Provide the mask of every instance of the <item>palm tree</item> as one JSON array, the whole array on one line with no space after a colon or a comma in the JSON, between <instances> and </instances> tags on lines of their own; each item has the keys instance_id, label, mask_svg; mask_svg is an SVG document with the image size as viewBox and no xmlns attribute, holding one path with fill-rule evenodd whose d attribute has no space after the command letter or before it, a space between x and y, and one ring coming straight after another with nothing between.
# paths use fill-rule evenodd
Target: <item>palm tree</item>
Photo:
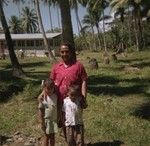
<instances>
[{"instance_id":1,"label":"palm tree","mask_svg":"<svg viewBox=\"0 0 150 146\"><path fill-rule=\"evenodd\" d=\"M51 49L49 47L47 39L43 25L41 15L39 4L39 0L35 0L36 10L39 23L39 25L41 29L43 37L45 48L48 52L49 54L50 59L55 60L55 58L52 52L51 53Z\"/></svg>"},{"instance_id":2,"label":"palm tree","mask_svg":"<svg viewBox=\"0 0 150 146\"><path fill-rule=\"evenodd\" d=\"M146 8L146 12L149 12L147 11L150 7L150 2L146 0L112 0L112 4L113 2L115 6L114 7L115 9L123 6L124 5L128 5L132 7L133 8L134 22L135 37L136 39L136 46L138 51L142 49L143 47L143 41L142 26L141 11L145 9L143 8Z\"/></svg>"},{"instance_id":3,"label":"palm tree","mask_svg":"<svg viewBox=\"0 0 150 146\"><path fill-rule=\"evenodd\" d=\"M20 33L22 32L21 23L21 22L18 18L17 16L11 16L11 19L10 17L9 22L10 32L15 34Z\"/></svg>"},{"instance_id":4,"label":"palm tree","mask_svg":"<svg viewBox=\"0 0 150 146\"><path fill-rule=\"evenodd\" d=\"M58 0L60 8L61 15L62 27L62 41L65 42L69 42L73 47L74 48L73 53L73 59L76 60L75 47L73 36L73 31L72 27L71 16L70 9L69 0Z\"/></svg>"},{"instance_id":5,"label":"palm tree","mask_svg":"<svg viewBox=\"0 0 150 146\"><path fill-rule=\"evenodd\" d=\"M36 14L34 9L31 9L31 10L27 7L26 7L22 9L21 18L22 27L25 33L34 33L38 31L38 18Z\"/></svg>"},{"instance_id":6,"label":"palm tree","mask_svg":"<svg viewBox=\"0 0 150 146\"><path fill-rule=\"evenodd\" d=\"M69 0L51 0L54 4L58 4L60 8L61 15L62 29L62 41L64 42L68 42L72 45L74 49L73 50L73 57L76 61L75 46L73 36L73 31L72 27L71 16L70 9ZM37 1L39 0L35 0Z\"/></svg>"},{"instance_id":7,"label":"palm tree","mask_svg":"<svg viewBox=\"0 0 150 146\"><path fill-rule=\"evenodd\" d=\"M102 13L103 28L103 34L104 32L103 36L104 46L105 54L107 54L108 53L107 48L105 34L105 16L104 11L106 7L108 7L109 4L107 0L93 0L95 1L91 0L89 2L89 6L91 4L93 11L96 10L94 11L98 11L100 9ZM101 17L100 15L102 14L100 12L98 16Z\"/></svg>"},{"instance_id":8,"label":"palm tree","mask_svg":"<svg viewBox=\"0 0 150 146\"><path fill-rule=\"evenodd\" d=\"M18 60L14 51L13 43L11 37L8 25L7 24L7 23L3 9L3 4L4 0L3 1L1 0L0 3L0 20L4 31L7 44L10 58L12 66L13 72L13 76L20 77L24 75L24 73L21 66L18 61Z\"/></svg>"},{"instance_id":9,"label":"palm tree","mask_svg":"<svg viewBox=\"0 0 150 146\"><path fill-rule=\"evenodd\" d=\"M134 13L135 28L136 38L137 51L140 51L143 47L143 37L142 26L141 11L141 2L142 0L137 1L135 0L133 1L131 1L131 5L132 5L134 9L133 13Z\"/></svg>"},{"instance_id":10,"label":"palm tree","mask_svg":"<svg viewBox=\"0 0 150 146\"><path fill-rule=\"evenodd\" d=\"M125 8L128 6L123 3L121 3L123 4L118 7L114 1L113 0L110 4L113 9L114 11L115 9L115 16L114 14L115 17L119 15L120 15L121 25L121 37L120 46L117 51L116 54L118 54L118 52L121 52L125 50L124 45L125 47L124 42L124 22Z\"/></svg>"},{"instance_id":11,"label":"palm tree","mask_svg":"<svg viewBox=\"0 0 150 146\"><path fill-rule=\"evenodd\" d=\"M94 29L95 21L91 14L88 14L84 16L82 22L84 25L84 27L82 29L83 32L83 29L86 30L88 29L91 30L92 34L93 45L92 47L90 43L89 46L90 44L90 50L92 48L96 48L96 44L95 40Z\"/></svg>"}]
</instances>

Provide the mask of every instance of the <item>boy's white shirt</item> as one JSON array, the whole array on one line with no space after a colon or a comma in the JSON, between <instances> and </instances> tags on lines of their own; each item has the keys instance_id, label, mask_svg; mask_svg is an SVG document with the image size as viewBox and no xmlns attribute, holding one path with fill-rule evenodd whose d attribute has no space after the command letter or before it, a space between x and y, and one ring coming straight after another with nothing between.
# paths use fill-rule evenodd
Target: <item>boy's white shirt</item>
<instances>
[{"instance_id":1,"label":"boy's white shirt","mask_svg":"<svg viewBox=\"0 0 150 146\"><path fill-rule=\"evenodd\" d=\"M74 102L73 103L69 97L67 97L64 99L63 108L62 110L65 112L65 126L71 126L80 125L78 124L83 125L83 121L82 112L83 114L82 110L83 111L80 105L80 101L78 100L77 100Z\"/></svg>"},{"instance_id":2,"label":"boy's white shirt","mask_svg":"<svg viewBox=\"0 0 150 146\"><path fill-rule=\"evenodd\" d=\"M45 97L39 104L39 108L44 108L45 110L45 114L44 118L47 119L51 120L52 121L56 121L57 119L57 96L54 94L50 95L52 96L47 96L45 100Z\"/></svg>"}]
</instances>

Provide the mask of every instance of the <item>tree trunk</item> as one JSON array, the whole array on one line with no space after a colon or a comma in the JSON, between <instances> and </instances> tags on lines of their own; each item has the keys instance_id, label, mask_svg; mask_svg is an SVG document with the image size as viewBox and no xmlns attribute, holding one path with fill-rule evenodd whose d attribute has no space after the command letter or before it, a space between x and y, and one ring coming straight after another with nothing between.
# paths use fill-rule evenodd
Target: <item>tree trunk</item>
<instances>
[{"instance_id":1,"label":"tree trunk","mask_svg":"<svg viewBox=\"0 0 150 146\"><path fill-rule=\"evenodd\" d=\"M135 5L134 8L134 12L135 22L136 36L137 51L140 51L143 47L143 39L142 34L143 36L142 32L141 21L140 10L140 6L139 5Z\"/></svg>"},{"instance_id":2,"label":"tree trunk","mask_svg":"<svg viewBox=\"0 0 150 146\"><path fill-rule=\"evenodd\" d=\"M25 75L20 64L19 64L18 60L14 51L13 43L11 37L8 25L7 26L7 22L4 14L2 3L2 1L0 1L0 18L2 26L4 31L7 44L10 58L12 66L13 72L12 71L13 76L18 77L23 77Z\"/></svg>"},{"instance_id":3,"label":"tree trunk","mask_svg":"<svg viewBox=\"0 0 150 146\"><path fill-rule=\"evenodd\" d=\"M39 4L39 0L35 0L36 8L37 15L39 24L40 27L42 32L45 49L48 51L50 59L51 60L55 60L55 58L52 52L51 53L51 49L49 47L47 38L45 32L42 21L40 10Z\"/></svg>"},{"instance_id":4,"label":"tree trunk","mask_svg":"<svg viewBox=\"0 0 150 146\"><path fill-rule=\"evenodd\" d=\"M82 26L78 13L78 7L79 6L75 7L75 11L76 19L78 27L79 32L79 34L81 29L82 31Z\"/></svg>"},{"instance_id":5,"label":"tree trunk","mask_svg":"<svg viewBox=\"0 0 150 146\"><path fill-rule=\"evenodd\" d=\"M131 28L132 24L131 26L132 22L132 21L130 17L132 16L130 16L129 5L128 7L128 19L127 17L128 29L129 41L129 45L130 47L132 42L131 33Z\"/></svg>"},{"instance_id":6,"label":"tree trunk","mask_svg":"<svg viewBox=\"0 0 150 146\"><path fill-rule=\"evenodd\" d=\"M64 42L68 42L72 45L74 49L73 50L73 59L76 60L75 47L73 36L73 31L72 27L71 16L70 9L69 0L62 0L59 2L60 6L61 15L62 27L62 41Z\"/></svg>"},{"instance_id":7,"label":"tree trunk","mask_svg":"<svg viewBox=\"0 0 150 146\"><path fill-rule=\"evenodd\" d=\"M137 23L136 12L134 10L133 14L134 12L134 26L135 38L136 43L135 41L136 44L136 48L138 52L139 50L139 41L138 36Z\"/></svg>"},{"instance_id":8,"label":"tree trunk","mask_svg":"<svg viewBox=\"0 0 150 146\"><path fill-rule=\"evenodd\" d=\"M101 42L100 39L101 41L100 36L99 24L97 22L96 25L98 36L98 41L100 49L102 48L101 46Z\"/></svg>"},{"instance_id":9,"label":"tree trunk","mask_svg":"<svg viewBox=\"0 0 150 146\"><path fill-rule=\"evenodd\" d=\"M88 48L88 44L86 38L85 33L80 30L82 30L82 26L78 13L78 6L74 8L75 10L76 19L77 23L78 30L79 36L81 34L85 42L86 48Z\"/></svg>"},{"instance_id":10,"label":"tree trunk","mask_svg":"<svg viewBox=\"0 0 150 146\"><path fill-rule=\"evenodd\" d=\"M95 50L97 49L96 44L95 35L93 26L91 24L92 35L92 39L93 45L91 50ZM95 49L93 49L93 48L94 48Z\"/></svg>"},{"instance_id":11,"label":"tree trunk","mask_svg":"<svg viewBox=\"0 0 150 146\"><path fill-rule=\"evenodd\" d=\"M51 13L51 8L50 7L51 7L49 3L49 12L50 22L51 30L53 33L53 26Z\"/></svg>"},{"instance_id":12,"label":"tree trunk","mask_svg":"<svg viewBox=\"0 0 150 146\"><path fill-rule=\"evenodd\" d=\"M77 22L78 34L80 34L80 28L78 20L77 11L75 8L74 12L75 10L76 22Z\"/></svg>"},{"instance_id":13,"label":"tree trunk","mask_svg":"<svg viewBox=\"0 0 150 146\"><path fill-rule=\"evenodd\" d=\"M138 25L138 38L140 43L139 44L139 51L142 50L143 46L143 38L142 25L141 16L140 12L140 8L138 6L137 14L137 18L138 20L137 25L138 23L137 27Z\"/></svg>"},{"instance_id":14,"label":"tree trunk","mask_svg":"<svg viewBox=\"0 0 150 146\"><path fill-rule=\"evenodd\" d=\"M58 5L56 8L57 14L58 26L59 29L61 29L61 25L60 21L59 10Z\"/></svg>"},{"instance_id":15,"label":"tree trunk","mask_svg":"<svg viewBox=\"0 0 150 146\"><path fill-rule=\"evenodd\" d=\"M105 27L104 14L104 9L103 12L103 37L104 45L104 49L105 53L108 53L106 44L105 31Z\"/></svg>"}]
</instances>

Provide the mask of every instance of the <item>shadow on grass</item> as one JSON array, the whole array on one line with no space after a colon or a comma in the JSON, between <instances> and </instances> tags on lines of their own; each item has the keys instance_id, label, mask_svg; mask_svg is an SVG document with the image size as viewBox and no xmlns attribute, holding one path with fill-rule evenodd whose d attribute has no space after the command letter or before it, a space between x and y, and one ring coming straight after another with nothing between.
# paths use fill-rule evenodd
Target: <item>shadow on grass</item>
<instances>
[{"instance_id":1,"label":"shadow on grass","mask_svg":"<svg viewBox=\"0 0 150 146\"><path fill-rule=\"evenodd\" d=\"M10 70L1 70L0 73L0 102L7 102L10 98L11 100L12 95L17 94L19 93L17 92L23 91L23 89L26 84L24 80L17 78L13 77L12 75L12 71Z\"/></svg>"},{"instance_id":2,"label":"shadow on grass","mask_svg":"<svg viewBox=\"0 0 150 146\"><path fill-rule=\"evenodd\" d=\"M88 146L120 146L125 143L121 142L123 141L116 140L112 142L99 142L91 144L86 145Z\"/></svg>"},{"instance_id":3,"label":"shadow on grass","mask_svg":"<svg viewBox=\"0 0 150 146\"><path fill-rule=\"evenodd\" d=\"M117 62L120 63L125 63L130 64L131 63L132 65L132 62L137 61L143 61L143 59L138 59L140 58L134 59L129 59L125 58L127 59L118 59Z\"/></svg>"},{"instance_id":4,"label":"shadow on grass","mask_svg":"<svg viewBox=\"0 0 150 146\"><path fill-rule=\"evenodd\" d=\"M41 79L45 79L45 73L40 73L36 75L33 73L31 73L31 77L33 77L38 80L30 80L32 81L24 79L16 78L12 76L12 70L0 70L0 102L7 102L12 98L14 94L17 95L18 93L23 91L27 84L33 84L33 86L36 85L40 85L41 83ZM25 74L28 76L28 73Z\"/></svg>"},{"instance_id":5,"label":"shadow on grass","mask_svg":"<svg viewBox=\"0 0 150 146\"><path fill-rule=\"evenodd\" d=\"M18 94L18 92L23 91L23 87L16 84L11 84L4 89L5 90L0 90L0 102L6 102L10 99L13 94Z\"/></svg>"},{"instance_id":6,"label":"shadow on grass","mask_svg":"<svg viewBox=\"0 0 150 146\"><path fill-rule=\"evenodd\" d=\"M135 108L133 113L131 114L137 117L139 117L143 119L150 120L150 101L148 102L143 104Z\"/></svg>"},{"instance_id":7,"label":"shadow on grass","mask_svg":"<svg viewBox=\"0 0 150 146\"><path fill-rule=\"evenodd\" d=\"M91 75L93 76L89 76L88 83L88 84L92 85L103 84L109 84L107 83L112 84L117 84L119 81L117 78L108 76L103 76L101 77L100 75L96 76L97 75Z\"/></svg>"},{"instance_id":8,"label":"shadow on grass","mask_svg":"<svg viewBox=\"0 0 150 146\"><path fill-rule=\"evenodd\" d=\"M122 96L130 94L138 94L143 93L143 85L136 85L125 87L115 86L115 85L113 86L104 86L94 87L88 86L89 92L90 93L96 95L101 95L99 94L107 95L111 95Z\"/></svg>"},{"instance_id":9,"label":"shadow on grass","mask_svg":"<svg viewBox=\"0 0 150 146\"><path fill-rule=\"evenodd\" d=\"M144 68L145 67L149 67L150 66L150 62L142 62L138 63L132 64L133 67Z\"/></svg>"},{"instance_id":10,"label":"shadow on grass","mask_svg":"<svg viewBox=\"0 0 150 146\"><path fill-rule=\"evenodd\" d=\"M41 80L43 80L49 77L49 72L47 71L48 72L42 71L44 72L26 72L26 75L31 78L39 80L41 83Z\"/></svg>"},{"instance_id":11,"label":"shadow on grass","mask_svg":"<svg viewBox=\"0 0 150 146\"><path fill-rule=\"evenodd\" d=\"M49 62L47 61L41 61L37 62L34 62L30 63L32 62L28 63L22 63L22 67L24 68L25 67L32 67L43 66L47 63Z\"/></svg>"},{"instance_id":12,"label":"shadow on grass","mask_svg":"<svg viewBox=\"0 0 150 146\"><path fill-rule=\"evenodd\" d=\"M114 95L121 96L131 94L145 94L144 88L148 86L149 79L137 79L139 78L126 79L120 80L114 77L106 76L102 76L101 78L98 74L98 76L92 76L94 75L90 76L89 75L88 86L88 92L95 95L101 95L99 94L110 95ZM119 82L126 82L125 85L126 86L121 86L117 83L121 83ZM132 84L133 82L133 86Z\"/></svg>"}]
</instances>

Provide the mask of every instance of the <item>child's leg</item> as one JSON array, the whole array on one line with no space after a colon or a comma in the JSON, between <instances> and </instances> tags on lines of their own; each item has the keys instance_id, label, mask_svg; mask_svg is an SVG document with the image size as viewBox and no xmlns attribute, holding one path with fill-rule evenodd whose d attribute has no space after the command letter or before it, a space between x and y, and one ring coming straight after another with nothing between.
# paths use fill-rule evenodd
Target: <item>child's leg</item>
<instances>
[{"instance_id":1,"label":"child's leg","mask_svg":"<svg viewBox=\"0 0 150 146\"><path fill-rule=\"evenodd\" d=\"M84 126L82 125L77 125L75 129L76 145L77 146L84 146Z\"/></svg>"},{"instance_id":2,"label":"child's leg","mask_svg":"<svg viewBox=\"0 0 150 146\"><path fill-rule=\"evenodd\" d=\"M42 143L42 146L49 146L49 135L45 134L44 137L44 139Z\"/></svg>"},{"instance_id":3,"label":"child's leg","mask_svg":"<svg viewBox=\"0 0 150 146\"><path fill-rule=\"evenodd\" d=\"M67 126L66 129L66 137L68 146L76 146L74 138L74 129L73 128L75 127L71 126Z\"/></svg>"},{"instance_id":4,"label":"child's leg","mask_svg":"<svg viewBox=\"0 0 150 146\"><path fill-rule=\"evenodd\" d=\"M55 134L53 133L49 135L49 140L50 146L55 146Z\"/></svg>"}]
</instances>

